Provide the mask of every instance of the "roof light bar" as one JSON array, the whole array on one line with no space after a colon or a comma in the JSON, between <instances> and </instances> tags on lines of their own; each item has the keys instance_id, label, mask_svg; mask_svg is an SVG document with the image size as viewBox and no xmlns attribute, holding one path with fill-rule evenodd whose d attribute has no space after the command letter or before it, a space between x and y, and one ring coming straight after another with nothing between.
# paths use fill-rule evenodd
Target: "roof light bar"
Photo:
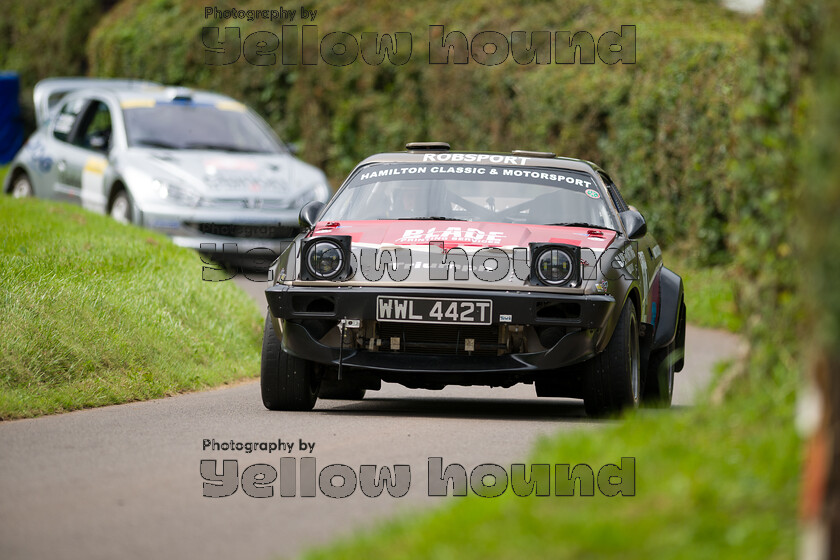
<instances>
[{"instance_id":1,"label":"roof light bar","mask_svg":"<svg viewBox=\"0 0 840 560\"><path fill-rule=\"evenodd\" d=\"M445 142L410 142L405 145L406 150L413 151L450 151L450 144Z\"/></svg>"},{"instance_id":2,"label":"roof light bar","mask_svg":"<svg viewBox=\"0 0 840 560\"><path fill-rule=\"evenodd\" d=\"M167 88L167 94L169 98L173 101L188 102L192 101L193 92L190 88L178 87Z\"/></svg>"},{"instance_id":3,"label":"roof light bar","mask_svg":"<svg viewBox=\"0 0 840 560\"><path fill-rule=\"evenodd\" d=\"M525 150L514 150L510 153L517 156L527 157L544 158L555 158L556 154L552 152L531 151Z\"/></svg>"}]
</instances>

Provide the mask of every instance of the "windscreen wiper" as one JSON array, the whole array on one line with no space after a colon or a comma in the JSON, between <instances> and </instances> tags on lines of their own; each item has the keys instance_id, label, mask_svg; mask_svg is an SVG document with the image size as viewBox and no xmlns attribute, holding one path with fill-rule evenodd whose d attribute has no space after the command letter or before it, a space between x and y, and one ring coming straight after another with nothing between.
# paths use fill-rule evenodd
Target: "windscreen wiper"
<instances>
[{"instance_id":1,"label":"windscreen wiper","mask_svg":"<svg viewBox=\"0 0 840 560\"><path fill-rule=\"evenodd\" d=\"M415 220L419 221L426 220L449 221L467 221L466 219L449 217L443 216L429 216L425 217L408 217L396 218L396 220Z\"/></svg>"},{"instance_id":2,"label":"windscreen wiper","mask_svg":"<svg viewBox=\"0 0 840 560\"><path fill-rule=\"evenodd\" d=\"M134 143L145 146L152 147L167 149L179 149L180 147L176 145L163 141L152 139L148 139L142 138L134 140Z\"/></svg>"},{"instance_id":3,"label":"windscreen wiper","mask_svg":"<svg viewBox=\"0 0 840 560\"><path fill-rule=\"evenodd\" d=\"M617 231L612 228L609 228L601 225L597 225L585 222L564 222L560 223L553 223L545 224L543 225L556 226L581 227L585 227L595 229L604 229L612 231Z\"/></svg>"},{"instance_id":4,"label":"windscreen wiper","mask_svg":"<svg viewBox=\"0 0 840 560\"><path fill-rule=\"evenodd\" d=\"M189 143L184 146L185 149L202 149L246 153L267 153L267 152L258 150L230 145L210 143Z\"/></svg>"}]
</instances>

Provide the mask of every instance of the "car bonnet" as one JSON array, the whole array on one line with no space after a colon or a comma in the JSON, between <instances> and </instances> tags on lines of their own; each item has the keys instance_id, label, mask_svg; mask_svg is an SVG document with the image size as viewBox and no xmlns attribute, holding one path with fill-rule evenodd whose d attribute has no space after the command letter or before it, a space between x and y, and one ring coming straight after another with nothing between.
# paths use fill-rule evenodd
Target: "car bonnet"
<instances>
[{"instance_id":1,"label":"car bonnet","mask_svg":"<svg viewBox=\"0 0 840 560\"><path fill-rule=\"evenodd\" d=\"M421 285L440 284L429 275L430 252L439 248L446 251L456 248L462 249L470 262L477 251L491 247L501 249L508 257L510 266L507 274L499 280L501 289L524 288L530 285L515 276L513 265L514 251L518 248L528 248L531 243L553 243L580 247L582 266L592 266L616 238L617 232L606 229L579 227L477 222L406 220L374 220L366 221L318 222L310 233L311 237L332 236L350 236L352 249L356 262L371 262L361 256L363 250L378 252L375 263L378 269L382 252L403 248L401 266L410 261L411 270L407 278L398 281L387 273L374 282L357 270L355 275L346 281L347 285ZM451 272L446 287L493 289L493 284L476 277L471 269L467 279L457 280Z\"/></svg>"}]
</instances>

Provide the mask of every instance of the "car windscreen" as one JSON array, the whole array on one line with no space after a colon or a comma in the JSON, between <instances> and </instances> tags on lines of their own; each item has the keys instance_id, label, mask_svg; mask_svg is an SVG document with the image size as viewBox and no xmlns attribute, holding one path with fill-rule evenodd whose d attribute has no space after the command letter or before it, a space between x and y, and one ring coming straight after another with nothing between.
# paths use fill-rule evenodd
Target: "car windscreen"
<instances>
[{"instance_id":1,"label":"car windscreen","mask_svg":"<svg viewBox=\"0 0 840 560\"><path fill-rule=\"evenodd\" d=\"M128 144L131 146L173 149L202 149L249 153L279 153L281 149L268 132L263 129L247 111L219 109L215 105L192 103L164 103L158 102L150 106L123 108Z\"/></svg>"},{"instance_id":2,"label":"car windscreen","mask_svg":"<svg viewBox=\"0 0 840 560\"><path fill-rule=\"evenodd\" d=\"M321 217L324 221L358 220L437 219L496 222L500 223L584 225L618 230L613 214L592 177L586 173L568 170L513 166L457 165L441 164L401 164L373 164L359 169L345 186L339 191Z\"/></svg>"}]
</instances>

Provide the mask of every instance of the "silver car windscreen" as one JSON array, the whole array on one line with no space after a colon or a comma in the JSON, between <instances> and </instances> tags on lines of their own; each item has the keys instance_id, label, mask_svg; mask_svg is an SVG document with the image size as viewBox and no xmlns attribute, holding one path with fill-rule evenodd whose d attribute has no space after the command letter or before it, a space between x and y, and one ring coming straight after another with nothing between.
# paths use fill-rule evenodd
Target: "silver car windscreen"
<instances>
[{"instance_id":1,"label":"silver car windscreen","mask_svg":"<svg viewBox=\"0 0 840 560\"><path fill-rule=\"evenodd\" d=\"M280 153L282 149L254 120L247 110L231 110L219 109L215 105L202 103L155 102L150 105L123 109L129 146L135 146L174 149L202 149L249 153Z\"/></svg>"}]
</instances>

